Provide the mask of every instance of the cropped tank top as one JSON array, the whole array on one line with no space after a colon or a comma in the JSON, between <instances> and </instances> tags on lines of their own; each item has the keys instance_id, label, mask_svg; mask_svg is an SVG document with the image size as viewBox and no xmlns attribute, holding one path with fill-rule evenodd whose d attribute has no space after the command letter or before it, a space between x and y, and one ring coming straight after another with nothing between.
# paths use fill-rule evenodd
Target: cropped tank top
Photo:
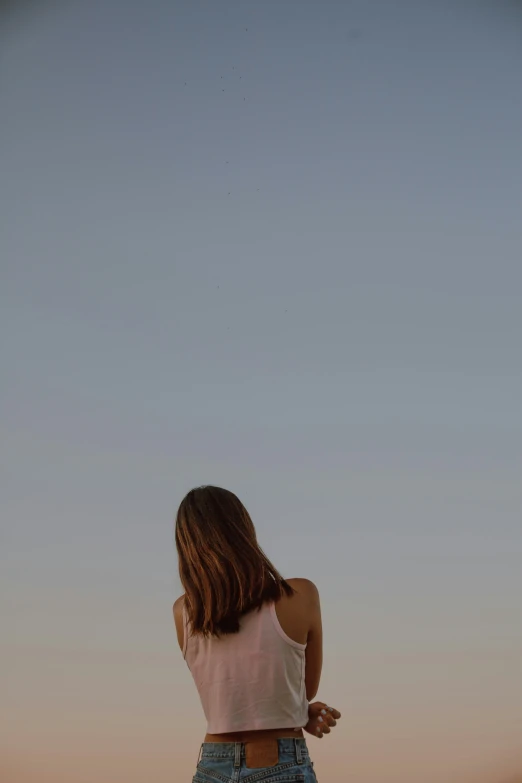
<instances>
[{"instance_id":1,"label":"cropped tank top","mask_svg":"<svg viewBox=\"0 0 522 783\"><path fill-rule=\"evenodd\" d=\"M302 728L308 723L308 703L305 684L305 644L298 643L287 636L280 624L273 603L264 603L259 612L255 609L239 618L240 628L239 633L205 638L201 635L190 635L187 613L183 603L183 621L184 631L183 656L195 682L207 722L207 733L217 734L231 732L283 728Z\"/></svg>"}]
</instances>

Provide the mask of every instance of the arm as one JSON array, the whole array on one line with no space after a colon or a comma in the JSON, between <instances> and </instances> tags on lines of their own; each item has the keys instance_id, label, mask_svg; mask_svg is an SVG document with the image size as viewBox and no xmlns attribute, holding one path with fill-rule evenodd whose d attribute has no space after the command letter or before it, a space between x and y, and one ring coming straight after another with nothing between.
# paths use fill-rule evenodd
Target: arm
<instances>
[{"instance_id":1,"label":"arm","mask_svg":"<svg viewBox=\"0 0 522 783\"><path fill-rule=\"evenodd\" d=\"M306 603L307 613L309 620L309 627L307 641L307 646L305 652L305 675L306 695L309 702L313 700L318 692L322 670L323 656L323 642L321 612L319 593L315 584L309 580L303 580L306 584Z\"/></svg>"}]
</instances>

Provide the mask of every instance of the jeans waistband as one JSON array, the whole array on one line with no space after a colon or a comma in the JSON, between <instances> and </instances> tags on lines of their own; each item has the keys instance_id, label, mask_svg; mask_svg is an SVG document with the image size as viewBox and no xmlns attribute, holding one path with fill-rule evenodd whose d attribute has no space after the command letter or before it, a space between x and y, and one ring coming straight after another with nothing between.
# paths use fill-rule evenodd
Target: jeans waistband
<instances>
[{"instance_id":1,"label":"jeans waistband","mask_svg":"<svg viewBox=\"0 0 522 783\"><path fill-rule=\"evenodd\" d=\"M241 767L241 760L245 759L247 767L254 768L276 766L284 756L300 765L309 758L305 737L289 738L271 738L242 742L238 741L224 742L202 742L197 764L201 758L219 758L223 759L230 758L234 760L234 768Z\"/></svg>"}]
</instances>

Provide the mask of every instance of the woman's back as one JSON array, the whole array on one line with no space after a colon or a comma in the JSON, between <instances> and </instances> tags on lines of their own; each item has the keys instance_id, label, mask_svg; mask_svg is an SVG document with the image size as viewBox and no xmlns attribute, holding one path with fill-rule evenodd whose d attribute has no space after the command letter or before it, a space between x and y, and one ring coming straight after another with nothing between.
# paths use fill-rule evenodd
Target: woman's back
<instances>
[{"instance_id":1,"label":"woman's back","mask_svg":"<svg viewBox=\"0 0 522 783\"><path fill-rule=\"evenodd\" d=\"M317 588L310 580L302 578L295 578L286 580L296 592L289 596L285 594L275 603L274 608L278 623L284 635L292 642L305 646L305 677L306 697L309 702L315 697L319 684L322 666L322 632L320 606ZM186 652L186 630L184 626L183 604L185 595L179 597L174 605L174 614L178 643L182 652Z\"/></svg>"}]
</instances>

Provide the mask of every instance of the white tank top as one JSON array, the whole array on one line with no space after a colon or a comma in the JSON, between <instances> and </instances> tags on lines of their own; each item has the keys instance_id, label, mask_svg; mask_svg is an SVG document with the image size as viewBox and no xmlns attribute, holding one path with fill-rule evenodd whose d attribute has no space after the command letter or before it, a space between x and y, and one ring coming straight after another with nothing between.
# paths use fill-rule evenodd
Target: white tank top
<instances>
[{"instance_id":1,"label":"white tank top","mask_svg":"<svg viewBox=\"0 0 522 783\"><path fill-rule=\"evenodd\" d=\"M308 703L305 685L305 644L298 643L288 637L280 625L273 603L265 603L259 612L255 609L239 619L240 629L238 633L216 637L190 636L188 618L183 603L183 619L184 631L183 656L190 670L197 688L207 722L207 733L213 734L230 732L282 728L302 728L308 723Z\"/></svg>"}]
</instances>

